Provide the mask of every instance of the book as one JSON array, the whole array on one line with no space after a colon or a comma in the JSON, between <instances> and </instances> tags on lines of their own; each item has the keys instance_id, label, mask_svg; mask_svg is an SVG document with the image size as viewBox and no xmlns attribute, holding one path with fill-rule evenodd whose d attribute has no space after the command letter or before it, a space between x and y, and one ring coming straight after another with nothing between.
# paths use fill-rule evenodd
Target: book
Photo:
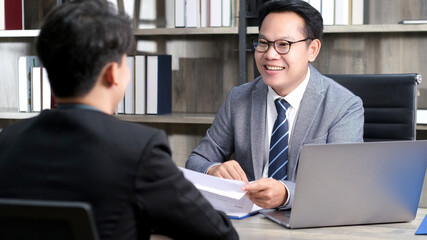
<instances>
[{"instance_id":1,"label":"book","mask_svg":"<svg viewBox=\"0 0 427 240\"><path fill-rule=\"evenodd\" d=\"M41 92L41 84L42 86L41 79L41 67L32 67L31 70L31 104L32 112L40 112L41 110L41 103L42 99Z\"/></svg>"},{"instance_id":2,"label":"book","mask_svg":"<svg viewBox=\"0 0 427 240\"><path fill-rule=\"evenodd\" d=\"M200 27L200 0L186 0L185 3L185 27L191 28L192 27Z\"/></svg>"},{"instance_id":3,"label":"book","mask_svg":"<svg viewBox=\"0 0 427 240\"><path fill-rule=\"evenodd\" d=\"M47 109L51 109L52 99L51 89L49 80L46 68L42 67L41 76L41 110Z\"/></svg>"},{"instance_id":4,"label":"book","mask_svg":"<svg viewBox=\"0 0 427 240\"><path fill-rule=\"evenodd\" d=\"M133 56L128 56L126 59L126 64L128 65L130 72L130 80L128 84L125 92L124 101L124 113L127 114L134 114L135 112L135 57Z\"/></svg>"},{"instance_id":5,"label":"book","mask_svg":"<svg viewBox=\"0 0 427 240\"><path fill-rule=\"evenodd\" d=\"M222 1L220 0L210 0L209 11L209 26L212 27L221 27L222 23Z\"/></svg>"},{"instance_id":6,"label":"book","mask_svg":"<svg viewBox=\"0 0 427 240\"><path fill-rule=\"evenodd\" d=\"M175 26L176 28L185 27L185 0L175 0Z\"/></svg>"},{"instance_id":7,"label":"book","mask_svg":"<svg viewBox=\"0 0 427 240\"><path fill-rule=\"evenodd\" d=\"M240 0L233 0L232 5L232 19L231 26L239 26L239 14Z\"/></svg>"},{"instance_id":8,"label":"book","mask_svg":"<svg viewBox=\"0 0 427 240\"><path fill-rule=\"evenodd\" d=\"M201 24L200 22L201 27L208 27L209 25L209 0L201 0L200 5L200 12Z\"/></svg>"},{"instance_id":9,"label":"book","mask_svg":"<svg viewBox=\"0 0 427 240\"><path fill-rule=\"evenodd\" d=\"M22 1L24 0L4 0L5 22L5 30L22 30L23 28L23 6Z\"/></svg>"},{"instance_id":10,"label":"book","mask_svg":"<svg viewBox=\"0 0 427 240\"><path fill-rule=\"evenodd\" d=\"M145 0L140 2L138 25L138 28L143 29L152 29L157 28L157 24L156 20L158 19L157 8L157 1L155 0Z\"/></svg>"},{"instance_id":11,"label":"book","mask_svg":"<svg viewBox=\"0 0 427 240\"><path fill-rule=\"evenodd\" d=\"M350 21L350 7L349 0L335 0L335 25L349 25Z\"/></svg>"},{"instance_id":12,"label":"book","mask_svg":"<svg viewBox=\"0 0 427 240\"><path fill-rule=\"evenodd\" d=\"M230 219L242 219L255 214L259 212L262 208L258 206L245 196L246 192L241 190L241 187L245 185L245 182L236 180L225 179L201 173L180 167L180 169L183 173L186 179L190 181L212 205L216 210L223 211Z\"/></svg>"},{"instance_id":13,"label":"book","mask_svg":"<svg viewBox=\"0 0 427 240\"><path fill-rule=\"evenodd\" d=\"M4 0L0 0L0 30L5 30L5 9Z\"/></svg>"},{"instance_id":14,"label":"book","mask_svg":"<svg viewBox=\"0 0 427 240\"><path fill-rule=\"evenodd\" d=\"M314 8L319 11L320 14L323 11L321 10L322 6L322 0L310 0L309 2L313 7Z\"/></svg>"},{"instance_id":15,"label":"book","mask_svg":"<svg viewBox=\"0 0 427 240\"><path fill-rule=\"evenodd\" d=\"M135 10L135 1L133 0L122 0L124 1L118 0L117 3L122 2L124 9L123 9L126 14L130 17L130 19L134 20L135 17L138 17L136 16L134 16Z\"/></svg>"},{"instance_id":16,"label":"book","mask_svg":"<svg viewBox=\"0 0 427 240\"><path fill-rule=\"evenodd\" d=\"M358 0L360 1L353 0L352 3L352 15L351 13L352 20L351 24L356 25L360 25L365 23L364 20L365 20L364 11L365 7L364 6L364 0Z\"/></svg>"},{"instance_id":17,"label":"book","mask_svg":"<svg viewBox=\"0 0 427 240\"><path fill-rule=\"evenodd\" d=\"M230 0L222 0L222 26L225 27L231 27L232 17L232 1Z\"/></svg>"},{"instance_id":18,"label":"book","mask_svg":"<svg viewBox=\"0 0 427 240\"><path fill-rule=\"evenodd\" d=\"M39 67L42 65L41 62L37 56L20 56L18 59L18 111L23 112L31 112L31 67Z\"/></svg>"},{"instance_id":19,"label":"book","mask_svg":"<svg viewBox=\"0 0 427 240\"><path fill-rule=\"evenodd\" d=\"M171 66L172 60L171 55L153 55L151 56L147 56L146 63L147 63L146 68L147 73L146 78L147 84L146 88L147 92L146 107L146 114L164 114L171 113L172 107L172 73Z\"/></svg>"},{"instance_id":20,"label":"book","mask_svg":"<svg viewBox=\"0 0 427 240\"><path fill-rule=\"evenodd\" d=\"M323 19L324 26L325 25L334 25L335 21L335 0L322 0L322 5L321 12Z\"/></svg>"},{"instance_id":21,"label":"book","mask_svg":"<svg viewBox=\"0 0 427 240\"><path fill-rule=\"evenodd\" d=\"M175 4L174 0L165 0L165 27L168 28L174 28L175 26Z\"/></svg>"},{"instance_id":22,"label":"book","mask_svg":"<svg viewBox=\"0 0 427 240\"><path fill-rule=\"evenodd\" d=\"M47 0L34 1L36 0L24 0L22 1L23 15L23 29L39 29L43 20L44 16L43 15L43 8L41 5Z\"/></svg>"},{"instance_id":23,"label":"book","mask_svg":"<svg viewBox=\"0 0 427 240\"><path fill-rule=\"evenodd\" d=\"M135 114L145 114L146 98L146 89L145 91L146 85L146 56L142 55L136 55L135 58Z\"/></svg>"}]
</instances>

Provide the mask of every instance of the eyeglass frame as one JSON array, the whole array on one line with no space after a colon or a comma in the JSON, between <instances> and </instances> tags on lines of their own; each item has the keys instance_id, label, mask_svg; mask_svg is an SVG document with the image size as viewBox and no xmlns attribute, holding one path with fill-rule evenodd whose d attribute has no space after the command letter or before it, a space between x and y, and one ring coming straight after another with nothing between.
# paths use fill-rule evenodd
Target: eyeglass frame
<instances>
[{"instance_id":1,"label":"eyeglass frame","mask_svg":"<svg viewBox=\"0 0 427 240\"><path fill-rule=\"evenodd\" d=\"M271 44L273 44L273 48L278 54L283 55L284 55L290 52L292 44L293 44L306 41L309 40L315 40L312 38L306 38L301 40L295 41L291 41L283 39L279 39L272 41L270 41L264 38L256 37L252 39L252 44L254 48L254 50L260 52L260 53L264 53L268 51L270 47ZM276 44L274 44L278 41L283 41L288 43L289 44L289 48L287 52L285 53L280 53L276 48ZM258 43L259 38L260 39L266 40L268 44L266 50L264 51L257 50L255 43L259 44ZM257 40L256 42L254 41Z\"/></svg>"}]
</instances>

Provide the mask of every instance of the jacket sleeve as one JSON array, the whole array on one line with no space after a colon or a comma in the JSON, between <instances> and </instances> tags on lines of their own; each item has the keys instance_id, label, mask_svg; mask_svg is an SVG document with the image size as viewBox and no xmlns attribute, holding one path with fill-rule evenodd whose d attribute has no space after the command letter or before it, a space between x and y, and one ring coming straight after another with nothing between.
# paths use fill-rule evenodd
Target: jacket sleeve
<instances>
[{"instance_id":1,"label":"jacket sleeve","mask_svg":"<svg viewBox=\"0 0 427 240\"><path fill-rule=\"evenodd\" d=\"M328 135L327 143L338 143L359 142L363 142L364 115L364 110L362 100L357 96L353 96L344 103L339 111L338 115L339 117L330 128Z\"/></svg>"},{"instance_id":2,"label":"jacket sleeve","mask_svg":"<svg viewBox=\"0 0 427 240\"><path fill-rule=\"evenodd\" d=\"M159 234L163 234L176 239L238 239L238 236L229 219L221 212L216 211L210 204L190 182L186 180L182 173L172 161L167 139L164 133L159 131L152 136L140 159L135 186L137 194L137 205L141 214L148 216L149 222L143 224L149 224L152 230Z\"/></svg>"}]
</instances>

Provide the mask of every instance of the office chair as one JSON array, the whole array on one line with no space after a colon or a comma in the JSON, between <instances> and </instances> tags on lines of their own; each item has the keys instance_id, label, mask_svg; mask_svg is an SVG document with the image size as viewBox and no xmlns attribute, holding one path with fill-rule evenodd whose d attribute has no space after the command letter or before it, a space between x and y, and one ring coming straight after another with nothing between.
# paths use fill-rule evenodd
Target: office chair
<instances>
[{"instance_id":1,"label":"office chair","mask_svg":"<svg viewBox=\"0 0 427 240\"><path fill-rule=\"evenodd\" d=\"M373 141L416 140L416 122L417 100L417 86L421 81L421 75L417 74L325 74L351 91L362 99L365 112L364 136L364 141L368 142Z\"/></svg>"},{"instance_id":2,"label":"office chair","mask_svg":"<svg viewBox=\"0 0 427 240\"><path fill-rule=\"evenodd\" d=\"M55 239L68 240L78 240L82 239L89 240L99 240L91 210L91 206L87 203L79 202L52 201L34 200L8 199L0 199L0 239L20 240L26 239L39 240L51 240Z\"/></svg>"}]
</instances>

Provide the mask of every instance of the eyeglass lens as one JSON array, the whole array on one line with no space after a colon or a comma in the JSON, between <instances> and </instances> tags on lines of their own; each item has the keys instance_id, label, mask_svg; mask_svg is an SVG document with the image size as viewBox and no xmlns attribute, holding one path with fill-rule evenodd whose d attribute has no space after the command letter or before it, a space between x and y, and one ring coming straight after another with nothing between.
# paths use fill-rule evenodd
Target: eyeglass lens
<instances>
[{"instance_id":1,"label":"eyeglass lens","mask_svg":"<svg viewBox=\"0 0 427 240\"><path fill-rule=\"evenodd\" d=\"M263 39L257 38L253 40L254 49L260 52L266 52L272 42L270 42L265 39ZM288 53L290 48L290 43L285 40L278 40L274 41L274 46L275 50L279 53L284 54Z\"/></svg>"}]
</instances>

